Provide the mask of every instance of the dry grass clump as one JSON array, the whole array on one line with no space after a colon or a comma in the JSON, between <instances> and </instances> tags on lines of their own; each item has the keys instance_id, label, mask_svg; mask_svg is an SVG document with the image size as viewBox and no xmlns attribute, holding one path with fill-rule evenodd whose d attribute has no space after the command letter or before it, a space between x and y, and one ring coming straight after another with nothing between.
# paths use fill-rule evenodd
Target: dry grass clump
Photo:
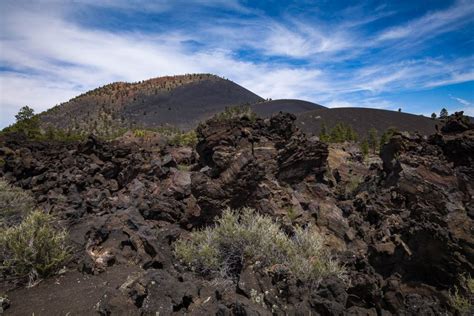
<instances>
[{"instance_id":1,"label":"dry grass clump","mask_svg":"<svg viewBox=\"0 0 474 316\"><path fill-rule=\"evenodd\" d=\"M0 274L9 277L28 277L31 283L40 278L46 277L54 273L69 257L69 248L66 244L67 235L66 231L55 228L55 217L35 209L35 201L28 193L19 188L9 185L6 181L0 180Z\"/></svg>"},{"instance_id":2,"label":"dry grass clump","mask_svg":"<svg viewBox=\"0 0 474 316\"><path fill-rule=\"evenodd\" d=\"M21 219L24 216L34 208L35 203L33 197L26 192L20 188L9 185L6 181L0 179L0 227L5 226L9 226L13 224L18 223Z\"/></svg>"},{"instance_id":3,"label":"dry grass clump","mask_svg":"<svg viewBox=\"0 0 474 316\"><path fill-rule=\"evenodd\" d=\"M279 224L272 220L269 216L261 215L250 209L243 209L240 214L228 209L217 220L215 226L192 232L189 239L180 239L175 244L175 255L193 270L199 273L207 275L219 275L229 277L236 277L243 265L258 262L265 268L277 265L303 281L317 281L323 277L330 275L343 276L345 270L331 255L329 251L325 246L323 237L314 231L297 227L293 236L288 236L281 228Z\"/></svg>"},{"instance_id":4,"label":"dry grass clump","mask_svg":"<svg viewBox=\"0 0 474 316\"><path fill-rule=\"evenodd\" d=\"M66 243L67 235L66 231L58 229L54 227L54 218L50 215L40 211L32 211L20 224L0 231L0 256L1 268L5 275L24 277L28 276L31 281L48 276L56 272L59 267L69 258L70 250Z\"/></svg>"},{"instance_id":5,"label":"dry grass clump","mask_svg":"<svg viewBox=\"0 0 474 316\"><path fill-rule=\"evenodd\" d=\"M460 275L459 279L461 286L462 291L456 286L454 286L454 290L450 292L449 297L451 303L454 308L462 315L471 315L474 310L474 307L472 303L472 298L474 295L474 277L464 275Z\"/></svg>"}]
</instances>

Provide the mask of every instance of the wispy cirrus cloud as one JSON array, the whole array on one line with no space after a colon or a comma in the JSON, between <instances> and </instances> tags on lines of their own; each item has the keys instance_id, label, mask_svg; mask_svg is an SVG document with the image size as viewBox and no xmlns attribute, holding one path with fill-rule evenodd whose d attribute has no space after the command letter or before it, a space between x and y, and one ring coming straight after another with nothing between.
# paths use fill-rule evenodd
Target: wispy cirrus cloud
<instances>
[{"instance_id":1,"label":"wispy cirrus cloud","mask_svg":"<svg viewBox=\"0 0 474 316\"><path fill-rule=\"evenodd\" d=\"M456 101L462 106L461 109L463 111L468 115L470 116L474 116L474 105L473 101L471 101L458 97L451 95L449 95L450 98Z\"/></svg>"},{"instance_id":2,"label":"wispy cirrus cloud","mask_svg":"<svg viewBox=\"0 0 474 316\"><path fill-rule=\"evenodd\" d=\"M386 100L387 94L403 91L418 91L474 80L474 58L472 54L456 55L419 55L429 47L429 37L454 31L469 24L467 17L473 11L470 2L457 2L448 8L436 10L409 21L385 25L372 29L373 24L381 24L387 18L393 19L397 14L393 7L383 6L374 9L374 14L363 16L365 6L361 5L336 11L330 19L317 15L317 7L310 16L304 12L277 14L267 14L264 10L246 5L238 1L204 0L196 2L180 1L104 1L100 2L81 0L69 5L54 1L38 4L7 0L0 4L1 17L0 46L0 96L1 114L0 127L12 122L13 114L23 105L28 104L41 111L95 87L114 81L136 81L163 75L199 72L210 72L229 78L264 97L279 98L302 98L333 107L348 106L363 106L391 109L399 107L396 102ZM403 53L397 41L406 39L407 46L414 39L419 46ZM94 19L99 7L98 19L113 19L110 24L85 23ZM114 23L123 19L133 19L125 24L133 27L113 27ZM410 31L414 26L417 33Z\"/></svg>"},{"instance_id":3,"label":"wispy cirrus cloud","mask_svg":"<svg viewBox=\"0 0 474 316\"><path fill-rule=\"evenodd\" d=\"M450 97L454 100L458 101L461 104L465 106L472 106L473 104L473 103L467 100L461 98L455 97L450 95Z\"/></svg>"},{"instance_id":4,"label":"wispy cirrus cloud","mask_svg":"<svg viewBox=\"0 0 474 316\"><path fill-rule=\"evenodd\" d=\"M407 23L389 28L381 32L377 38L380 41L405 39L409 38L410 40L423 38L435 36L441 33L449 32L458 28L462 25L471 22L474 11L474 2L467 0L461 0L463 1L458 1L451 7L447 9L428 13Z\"/></svg>"},{"instance_id":5,"label":"wispy cirrus cloud","mask_svg":"<svg viewBox=\"0 0 474 316\"><path fill-rule=\"evenodd\" d=\"M361 90L365 90L374 92L399 90L408 89L426 89L443 85L456 83L474 80L474 57L468 57L454 60L438 59L419 59L383 64L379 64L362 68L356 72L357 74L354 79L358 82L358 86Z\"/></svg>"}]
</instances>

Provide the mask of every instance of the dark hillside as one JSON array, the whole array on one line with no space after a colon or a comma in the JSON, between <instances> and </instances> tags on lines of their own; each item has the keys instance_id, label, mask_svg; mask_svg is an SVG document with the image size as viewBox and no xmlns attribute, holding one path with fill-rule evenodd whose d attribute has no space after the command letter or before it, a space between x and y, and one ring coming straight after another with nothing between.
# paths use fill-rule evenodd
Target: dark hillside
<instances>
[{"instance_id":1,"label":"dark hillside","mask_svg":"<svg viewBox=\"0 0 474 316\"><path fill-rule=\"evenodd\" d=\"M252 105L253 111L258 115L262 117L267 117L279 112L286 112L295 114L298 113L311 111L317 109L324 109L326 108L318 104L306 101L294 99L281 99L277 100L266 101Z\"/></svg>"},{"instance_id":2,"label":"dark hillside","mask_svg":"<svg viewBox=\"0 0 474 316\"><path fill-rule=\"evenodd\" d=\"M180 86L168 92L149 96L143 95L138 95L137 100L128 105L124 108L123 115L127 121L148 127L155 127L163 125L172 125L182 129L186 129L197 126L198 123L209 118L214 114L222 111L228 106L233 106L260 102L262 98L246 89L229 80L218 79L220 80L207 80L199 81Z\"/></svg>"},{"instance_id":3,"label":"dark hillside","mask_svg":"<svg viewBox=\"0 0 474 316\"><path fill-rule=\"evenodd\" d=\"M158 127L165 124L169 124L185 129L196 126L199 121L207 118L213 114L223 110L228 106L247 104L259 102L264 99L231 81L209 74L193 74L191 75L161 77L135 83L113 83L90 91L53 108L41 114L40 117L44 127L50 125L54 127L86 134L91 133L104 136L111 135L119 129L135 126Z\"/></svg>"},{"instance_id":4,"label":"dark hillside","mask_svg":"<svg viewBox=\"0 0 474 316\"><path fill-rule=\"evenodd\" d=\"M339 123L345 123L351 125L354 130L360 135L366 135L371 128L374 128L380 132L382 132L391 127L394 127L401 131L418 132L424 135L429 135L435 132L435 126L438 121L422 116L400 112L376 109L362 108L334 108L332 109L318 109L313 111L297 114L297 123L300 128L307 133L318 134L323 123L329 128Z\"/></svg>"}]
</instances>

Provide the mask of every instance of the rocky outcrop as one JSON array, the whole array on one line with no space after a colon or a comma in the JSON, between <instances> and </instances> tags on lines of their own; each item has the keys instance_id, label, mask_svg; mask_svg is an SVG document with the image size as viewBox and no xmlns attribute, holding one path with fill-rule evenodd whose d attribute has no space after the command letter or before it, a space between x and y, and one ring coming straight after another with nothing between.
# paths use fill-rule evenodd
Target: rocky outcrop
<instances>
[{"instance_id":1,"label":"rocky outcrop","mask_svg":"<svg viewBox=\"0 0 474 316\"><path fill-rule=\"evenodd\" d=\"M291 194L280 196L270 195L279 188L289 188L303 182L307 184L316 183L326 170L328 150L326 145L320 142L310 140L294 126L295 116L291 114L280 114L269 119L252 121L248 119L226 121L220 120L211 120L200 126L197 130L199 141L196 148L200 158L199 171L192 174L192 192L196 199L200 209L197 220L201 222L209 222L226 207L239 208L246 206L252 207L267 213L273 214L277 212L274 207L268 207L269 202L283 207L285 203L290 206L283 198L293 199Z\"/></svg>"},{"instance_id":2,"label":"rocky outcrop","mask_svg":"<svg viewBox=\"0 0 474 316\"><path fill-rule=\"evenodd\" d=\"M397 134L382 148L383 172L377 180L378 186L361 196L355 201L364 221L369 224L364 234L371 240L368 251L370 263L379 274L386 278L396 278L400 293L421 290L430 293L433 304L441 308L444 297L437 289L451 289L461 274L474 274L474 229L472 213L472 184L474 180L471 160L473 155L472 144L474 138L472 126L458 125L459 116L455 115L447 121L446 127L441 129L441 133L432 136L428 139L415 135ZM405 298L398 304L386 302L394 310L398 310L402 301L406 304L408 297L401 295Z\"/></svg>"},{"instance_id":3,"label":"rocky outcrop","mask_svg":"<svg viewBox=\"0 0 474 316\"><path fill-rule=\"evenodd\" d=\"M103 142L91 136L83 143L31 142L18 136L2 138L0 143L1 173L5 179L32 192L41 208L58 216L68 228L76 256L68 266L95 280L115 269L129 267L132 272L116 287L109 289L106 294L96 290L97 302L93 310L105 315L118 313L222 315L317 314L328 315L455 314L447 295L463 274L474 275L473 204L473 128L458 115L449 118L439 133L428 138L399 132L381 149L380 160L373 159L368 167L350 145L333 149L328 164L328 146L314 139L309 139L295 127L293 114L280 114L269 119L209 120L197 129L199 142L195 149L174 147L158 148L122 142ZM212 224L214 217L227 207L239 208L246 206L274 216L290 236L295 225L311 225L325 236L334 253L347 269L346 280L330 277L308 285L275 267L264 271L256 264L245 266L235 280L217 279L209 280L185 269L173 256L173 242L193 229ZM12 312L23 294L20 288L9 294ZM42 287L30 289L40 298Z\"/></svg>"},{"instance_id":4,"label":"rocky outcrop","mask_svg":"<svg viewBox=\"0 0 474 316\"><path fill-rule=\"evenodd\" d=\"M460 273L466 272L473 273L473 264L474 244L472 219L469 215L469 206L472 195L468 185L459 185L471 176L461 168L455 167L443 153L443 149L419 137L410 137L402 135L397 135L381 150L386 174L381 183L385 190L385 196L380 194L378 203L383 202L385 210L377 215L373 221L377 223L386 222L388 216L398 225L386 225L391 233L382 237L382 239L392 238L395 233L402 243L399 247L401 257L394 262L393 268L388 268L384 258L380 259L380 266L384 266L384 274L397 272L403 275L412 275L434 286L447 286L453 283ZM395 256L395 248L390 253Z\"/></svg>"}]
</instances>

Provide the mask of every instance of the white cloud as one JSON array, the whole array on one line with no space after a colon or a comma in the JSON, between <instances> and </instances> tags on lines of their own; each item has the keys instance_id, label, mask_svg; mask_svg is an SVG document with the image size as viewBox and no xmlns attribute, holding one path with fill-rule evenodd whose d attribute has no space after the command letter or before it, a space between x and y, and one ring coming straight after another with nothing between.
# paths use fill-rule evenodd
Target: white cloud
<instances>
[{"instance_id":1,"label":"white cloud","mask_svg":"<svg viewBox=\"0 0 474 316\"><path fill-rule=\"evenodd\" d=\"M70 19L69 11L74 9L64 5L30 5L0 4L0 8L9 13L1 15L0 64L11 71L0 71L0 127L12 123L13 115L22 106L27 104L40 111L71 98L80 93L114 81L136 81L164 75L203 72L214 73L228 78L266 98L301 98L332 107L355 106L396 109L395 105L378 96L383 92L408 89L421 89L474 80L474 57L452 59L442 58L400 61L396 56L384 59L384 55L368 59L358 57L367 49L387 45L385 41L372 41L353 28L369 22L360 20L346 21L340 25L311 24L303 19L285 17L278 21L244 7L238 1L202 0L201 5L218 6L225 3L225 8L250 15L249 19L224 18L213 20L200 19L194 28L171 28L159 33L143 33L127 31L107 31L81 26ZM401 28L388 30L381 38L410 37L407 26L427 27L436 33L442 26L431 18L425 17ZM88 6L98 5L120 9L129 8L130 1L108 1L97 4L89 0L81 0L82 4ZM444 13L434 13L435 17L451 21L463 13L458 9L449 9ZM156 1L150 11L163 12L170 9L170 1ZM254 61L239 57L238 51L251 49L260 57ZM360 66L348 70L341 61L357 57ZM190 41L204 44L192 52L185 44ZM463 7L469 13L471 5L461 2L453 8ZM304 63L291 63L293 59L304 60ZM439 24L430 27L428 21ZM379 17L387 14L379 11Z\"/></svg>"},{"instance_id":2,"label":"white cloud","mask_svg":"<svg viewBox=\"0 0 474 316\"><path fill-rule=\"evenodd\" d=\"M267 55L280 55L294 57L298 58L311 56L316 54L327 53L334 53L342 51L347 48L356 45L356 40L349 40L349 36L339 30L326 33L321 30L300 21L291 21L291 30L287 27L279 23L273 23L265 35L265 41L260 41L256 40L254 43L255 48L262 49Z\"/></svg>"},{"instance_id":3,"label":"white cloud","mask_svg":"<svg viewBox=\"0 0 474 316\"><path fill-rule=\"evenodd\" d=\"M394 110L398 109L397 105L381 98L366 98L357 100L353 98L349 98L345 100L335 99L324 104L330 108L360 107L367 108L381 109Z\"/></svg>"},{"instance_id":4,"label":"white cloud","mask_svg":"<svg viewBox=\"0 0 474 316\"><path fill-rule=\"evenodd\" d=\"M335 99L337 100L332 100L324 105L330 108L341 108L352 107L356 107L356 104L353 103L345 100L339 100Z\"/></svg>"},{"instance_id":5,"label":"white cloud","mask_svg":"<svg viewBox=\"0 0 474 316\"><path fill-rule=\"evenodd\" d=\"M445 10L429 13L419 18L413 20L401 26L396 26L384 31L378 36L377 40L381 41L392 40L396 40L408 38L413 41L413 39L421 39L426 40L426 37L431 37L443 33L449 32L470 21L474 12L474 2L468 0L466 1L457 1L455 5Z\"/></svg>"},{"instance_id":6,"label":"white cloud","mask_svg":"<svg viewBox=\"0 0 474 316\"><path fill-rule=\"evenodd\" d=\"M473 68L473 64L466 64L464 68L465 68L465 71L460 70L456 70L455 72L448 73L448 77L447 75L446 78L440 79L436 79L428 81L425 85L425 86L429 88L448 85L453 84L464 82L473 81L474 79L474 71L468 68Z\"/></svg>"},{"instance_id":7,"label":"white cloud","mask_svg":"<svg viewBox=\"0 0 474 316\"><path fill-rule=\"evenodd\" d=\"M38 113L45 110L58 103L71 98L83 92L85 92L70 83L62 81L45 80L41 77L27 76L15 73L2 73L0 76L0 97L1 101L0 114L0 126L5 126L13 122L14 116L22 106L27 105L31 106Z\"/></svg>"},{"instance_id":8,"label":"white cloud","mask_svg":"<svg viewBox=\"0 0 474 316\"><path fill-rule=\"evenodd\" d=\"M39 111L66 100L82 92L113 81L136 81L156 76L185 73L209 72L224 76L252 89L256 93L266 97L279 98L301 97L311 88L317 86L321 71L314 69L295 68L241 61L235 58L230 50L207 50L189 54L181 44L183 37L178 34L163 36L146 36L142 34L114 33L81 28L58 17L38 15L27 12L19 12L9 16L5 32L9 35L7 39L2 39L3 52L0 57L3 64L25 73L21 75L17 73L0 72L2 116L2 126L12 122L13 114L22 106L27 104ZM26 20L30 21L27 26L21 22Z\"/></svg>"},{"instance_id":9,"label":"white cloud","mask_svg":"<svg viewBox=\"0 0 474 316\"><path fill-rule=\"evenodd\" d=\"M358 89L368 91L375 92L414 89L418 90L431 88L439 86L474 80L474 57L460 58L451 61L443 60L427 59L409 60L400 62L388 63L383 63L360 68L352 79Z\"/></svg>"},{"instance_id":10,"label":"white cloud","mask_svg":"<svg viewBox=\"0 0 474 316\"><path fill-rule=\"evenodd\" d=\"M474 103L465 99L449 95L450 98L458 102L461 106L462 107L458 110L463 110L465 115L474 116Z\"/></svg>"},{"instance_id":11,"label":"white cloud","mask_svg":"<svg viewBox=\"0 0 474 316\"><path fill-rule=\"evenodd\" d=\"M473 103L467 100L457 97L451 96L450 94L451 99L458 101L461 105L466 106L472 106L473 104Z\"/></svg>"}]
</instances>

